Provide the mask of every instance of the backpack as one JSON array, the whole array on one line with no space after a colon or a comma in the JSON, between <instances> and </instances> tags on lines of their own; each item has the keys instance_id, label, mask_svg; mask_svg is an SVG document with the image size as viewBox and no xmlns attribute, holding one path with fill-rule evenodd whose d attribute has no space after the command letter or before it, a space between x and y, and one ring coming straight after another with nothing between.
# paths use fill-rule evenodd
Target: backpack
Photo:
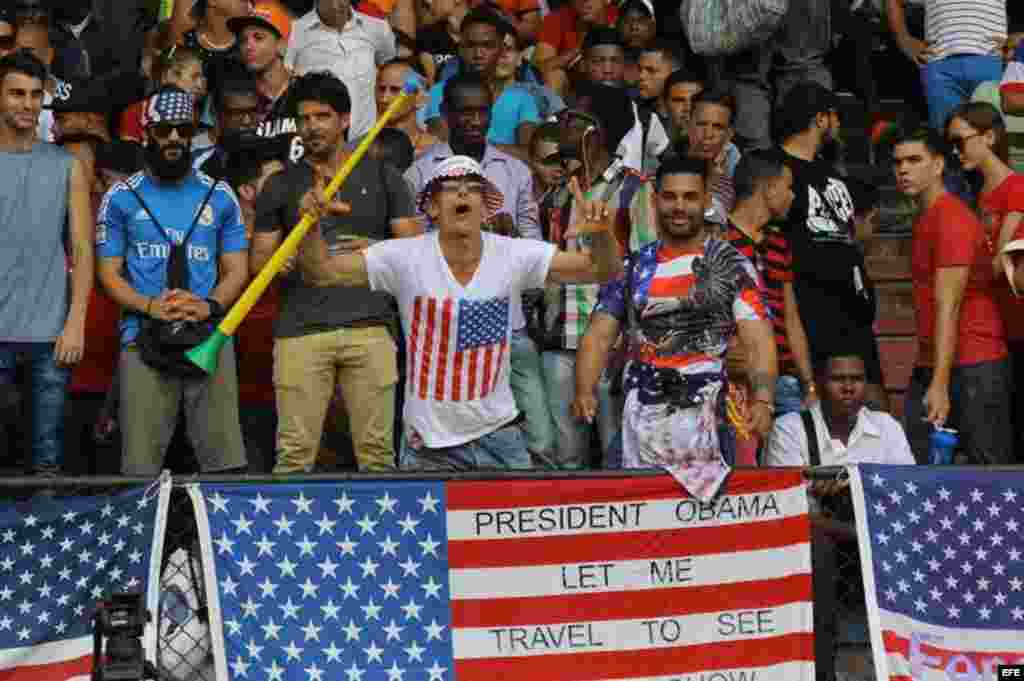
<instances>
[{"instance_id":1,"label":"backpack","mask_svg":"<svg viewBox=\"0 0 1024 681\"><path fill-rule=\"evenodd\" d=\"M188 359L184 353L203 342L213 332L216 321L212 317L203 322L158 320L150 317L143 317L140 321L140 327L136 342L141 361L161 373L183 378L206 378L206 372ZM215 181L206 195L181 243L176 244L134 188L129 183L127 186L170 246L170 253L167 264L167 289L189 290L189 277L186 247L217 185Z\"/></svg>"},{"instance_id":2,"label":"backpack","mask_svg":"<svg viewBox=\"0 0 1024 681\"><path fill-rule=\"evenodd\" d=\"M738 53L766 42L777 31L788 10L788 0L683 0L680 7L680 16L691 47L696 54L711 57L725 56Z\"/></svg>"}]
</instances>

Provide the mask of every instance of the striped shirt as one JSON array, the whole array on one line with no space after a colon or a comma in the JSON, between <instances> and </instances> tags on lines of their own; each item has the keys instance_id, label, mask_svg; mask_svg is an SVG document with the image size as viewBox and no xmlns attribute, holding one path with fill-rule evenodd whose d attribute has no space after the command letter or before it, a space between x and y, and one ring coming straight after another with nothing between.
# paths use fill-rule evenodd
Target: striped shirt
<instances>
[{"instance_id":1,"label":"striped shirt","mask_svg":"<svg viewBox=\"0 0 1024 681\"><path fill-rule=\"evenodd\" d=\"M935 53L933 60L960 54L977 55L997 55L997 47L993 38L1006 38L1008 31L1006 0L926 0L925 8L926 40L932 47Z\"/></svg>"},{"instance_id":2,"label":"striped shirt","mask_svg":"<svg viewBox=\"0 0 1024 681\"><path fill-rule=\"evenodd\" d=\"M603 178L596 180L588 195L605 199L614 216L614 232L622 252L632 252L654 241L657 234L657 222L653 182L630 170L618 174L609 185ZM546 291L546 298L558 298L553 310L547 317L552 317L559 337L559 349L576 350L588 326L591 314L597 302L600 287L596 284L563 284ZM541 224L545 239L566 251L578 251L590 245L588 235L577 235L572 226L576 222L575 208L567 183L563 184L549 194L541 207Z\"/></svg>"},{"instance_id":3,"label":"striped shirt","mask_svg":"<svg viewBox=\"0 0 1024 681\"><path fill-rule=\"evenodd\" d=\"M725 240L751 261L760 278L759 285L761 294L772 320L778 354L780 374L796 375L796 369L785 326L784 295L784 284L793 282L792 257L788 242L782 234L774 230L766 231L762 240L758 243L731 222L724 236Z\"/></svg>"}]
</instances>

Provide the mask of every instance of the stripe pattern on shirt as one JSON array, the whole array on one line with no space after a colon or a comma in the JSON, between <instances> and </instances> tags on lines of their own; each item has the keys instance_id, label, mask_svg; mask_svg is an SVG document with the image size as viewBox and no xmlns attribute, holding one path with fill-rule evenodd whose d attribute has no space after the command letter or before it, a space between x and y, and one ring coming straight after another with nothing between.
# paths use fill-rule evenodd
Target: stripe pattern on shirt
<instances>
[{"instance_id":1,"label":"stripe pattern on shirt","mask_svg":"<svg viewBox=\"0 0 1024 681\"><path fill-rule=\"evenodd\" d=\"M927 0L925 11L926 19L926 39L935 52L934 60L959 54L976 55L996 55L996 47L992 39L998 37L1006 38L1008 29L1006 0Z\"/></svg>"},{"instance_id":2,"label":"stripe pattern on shirt","mask_svg":"<svg viewBox=\"0 0 1024 681\"><path fill-rule=\"evenodd\" d=\"M408 391L423 400L448 401L470 401L482 399L495 389L508 351L508 323L510 306L508 297L483 300L438 298L417 295L413 304L413 316L408 345Z\"/></svg>"},{"instance_id":3,"label":"stripe pattern on shirt","mask_svg":"<svg viewBox=\"0 0 1024 681\"><path fill-rule=\"evenodd\" d=\"M759 275L759 285L763 300L771 316L779 359L780 373L795 375L795 366L785 327L784 294L784 284L793 282L792 257L788 242L783 235L773 230L766 231L761 242L757 243L731 223L724 238L753 264Z\"/></svg>"}]
</instances>

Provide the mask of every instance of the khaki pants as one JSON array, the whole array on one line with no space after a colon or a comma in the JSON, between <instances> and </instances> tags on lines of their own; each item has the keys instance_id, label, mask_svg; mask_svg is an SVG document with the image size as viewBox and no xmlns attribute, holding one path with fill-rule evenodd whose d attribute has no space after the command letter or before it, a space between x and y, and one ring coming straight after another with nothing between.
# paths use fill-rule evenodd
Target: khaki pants
<instances>
[{"instance_id":1,"label":"khaki pants","mask_svg":"<svg viewBox=\"0 0 1024 681\"><path fill-rule=\"evenodd\" d=\"M131 346L121 351L119 368L120 376L120 420L123 448L122 475L155 476L160 473L165 453L175 430L180 408L183 402L187 435L195 451L202 472L212 472L243 468L247 464L239 420L237 377L233 342L227 342L221 351L216 373L210 378L188 379L165 375L143 363L137 349Z\"/></svg>"},{"instance_id":2,"label":"khaki pants","mask_svg":"<svg viewBox=\"0 0 1024 681\"><path fill-rule=\"evenodd\" d=\"M361 471L394 470L393 432L395 394L397 379L396 346L386 326L362 328L347 328L297 337L276 339L274 347L274 380L278 413L277 460L274 473L312 472L319 449L327 410L336 386L340 388L349 417L354 452Z\"/></svg>"}]
</instances>

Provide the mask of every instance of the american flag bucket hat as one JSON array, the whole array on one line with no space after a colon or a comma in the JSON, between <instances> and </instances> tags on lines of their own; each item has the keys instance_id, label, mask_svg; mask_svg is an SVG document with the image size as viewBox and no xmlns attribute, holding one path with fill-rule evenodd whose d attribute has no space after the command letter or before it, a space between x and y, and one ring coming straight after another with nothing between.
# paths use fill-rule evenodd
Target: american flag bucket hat
<instances>
[{"instance_id":1,"label":"american flag bucket hat","mask_svg":"<svg viewBox=\"0 0 1024 681\"><path fill-rule=\"evenodd\" d=\"M478 162L467 156L454 156L445 159L437 164L430 178L418 196L417 203L420 210L424 212L431 197L438 188L443 180L468 177L474 177L480 180L484 186L484 196L485 220L489 219L499 212L503 205L503 196L499 189L484 176L483 170Z\"/></svg>"}]
</instances>

